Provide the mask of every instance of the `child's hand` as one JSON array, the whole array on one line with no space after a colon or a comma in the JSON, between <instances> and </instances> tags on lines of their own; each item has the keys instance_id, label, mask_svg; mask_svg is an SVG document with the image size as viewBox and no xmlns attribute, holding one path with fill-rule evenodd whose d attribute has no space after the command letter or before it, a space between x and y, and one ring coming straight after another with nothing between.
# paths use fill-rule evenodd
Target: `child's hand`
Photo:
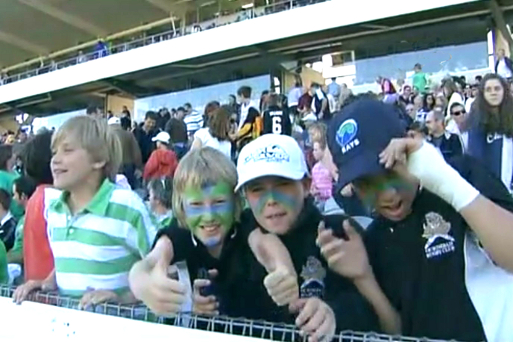
<instances>
[{"instance_id":1,"label":"child's hand","mask_svg":"<svg viewBox=\"0 0 513 342\"><path fill-rule=\"evenodd\" d=\"M91 305L95 305L106 302L118 302L119 298L117 294L112 291L108 290L97 290L91 289L83 295L79 303L78 309L81 310L85 309Z\"/></svg>"},{"instance_id":2,"label":"child's hand","mask_svg":"<svg viewBox=\"0 0 513 342\"><path fill-rule=\"evenodd\" d=\"M218 309L219 307L219 303L214 295L204 296L202 294L202 290L211 285L211 281L207 279L195 279L193 286L193 313L201 315L219 315Z\"/></svg>"},{"instance_id":3,"label":"child's hand","mask_svg":"<svg viewBox=\"0 0 513 342\"><path fill-rule=\"evenodd\" d=\"M295 322L296 326L300 329L303 334L309 335L308 341L310 342L331 341L335 333L336 327L336 321L334 312L325 302L318 298L313 297L306 299L300 299L289 306L291 313L299 313Z\"/></svg>"}]
</instances>

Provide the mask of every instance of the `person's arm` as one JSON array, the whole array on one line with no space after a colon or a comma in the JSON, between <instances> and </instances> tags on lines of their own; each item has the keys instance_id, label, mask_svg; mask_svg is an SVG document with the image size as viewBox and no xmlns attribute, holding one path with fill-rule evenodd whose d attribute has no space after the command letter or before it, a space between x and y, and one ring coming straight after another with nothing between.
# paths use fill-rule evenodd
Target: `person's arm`
<instances>
[{"instance_id":1,"label":"person's arm","mask_svg":"<svg viewBox=\"0 0 513 342\"><path fill-rule=\"evenodd\" d=\"M143 165L142 160L142 156L140 148L138 143L134 136L131 134L131 145L132 157L136 168L138 169L142 169Z\"/></svg>"},{"instance_id":2,"label":"person's arm","mask_svg":"<svg viewBox=\"0 0 513 342\"><path fill-rule=\"evenodd\" d=\"M404 159L404 155L408 153L407 166L409 172L418 179L425 188L442 198L461 214L470 228L474 231L484 248L498 265L513 274L513 213L513 200L509 197L500 196L504 202L503 207L496 204L481 194L491 193L488 188L498 181L492 174L482 170L480 178L484 178L479 186L475 187L465 179L452 167L448 164L432 145L410 138L405 139L394 139L380 156L382 163L388 168L393 167L397 160ZM495 192L507 191L502 185L502 189ZM475 169L471 172L480 172ZM508 210L502 208L507 206Z\"/></svg>"},{"instance_id":3,"label":"person's arm","mask_svg":"<svg viewBox=\"0 0 513 342\"><path fill-rule=\"evenodd\" d=\"M401 334L401 320L399 315L382 290L377 281L370 265L366 249L361 236L346 219L343 223L343 228L348 238L347 240L342 239L335 237L331 229L325 229L323 221L319 227L319 232L317 240L319 247L331 270L348 279L352 280L359 293L363 296L372 307L379 321L379 325L383 331L389 334ZM349 300L353 301L355 305L364 306L353 293L347 293L344 299L346 306ZM372 317L365 317L369 322L366 323L372 325Z\"/></svg>"}]
</instances>

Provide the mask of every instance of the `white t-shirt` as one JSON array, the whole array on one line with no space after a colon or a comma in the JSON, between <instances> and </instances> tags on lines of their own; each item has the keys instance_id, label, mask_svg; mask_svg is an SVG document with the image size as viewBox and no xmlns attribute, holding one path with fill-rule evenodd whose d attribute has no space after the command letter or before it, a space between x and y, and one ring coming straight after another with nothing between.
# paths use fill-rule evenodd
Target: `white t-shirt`
<instances>
[{"instance_id":1,"label":"white t-shirt","mask_svg":"<svg viewBox=\"0 0 513 342\"><path fill-rule=\"evenodd\" d=\"M244 103L241 104L241 110L239 123L238 128L240 130L245 122L248 115L249 110L251 107L255 108L258 112L258 107L254 101L250 101L250 102L246 104Z\"/></svg>"},{"instance_id":2,"label":"white t-shirt","mask_svg":"<svg viewBox=\"0 0 513 342\"><path fill-rule=\"evenodd\" d=\"M209 128L202 128L195 132L194 137L195 139L199 139L204 147L206 146L211 147L218 150L224 154L231 160L231 145L230 141L226 140L224 141L220 141L212 136L209 131Z\"/></svg>"}]
</instances>

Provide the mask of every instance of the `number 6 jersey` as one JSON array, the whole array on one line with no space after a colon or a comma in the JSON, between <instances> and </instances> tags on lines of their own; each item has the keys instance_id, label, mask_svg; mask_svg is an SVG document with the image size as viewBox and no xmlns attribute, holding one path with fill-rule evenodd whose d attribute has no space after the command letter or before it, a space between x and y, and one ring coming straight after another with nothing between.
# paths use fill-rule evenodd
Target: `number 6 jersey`
<instances>
[{"instance_id":1,"label":"number 6 jersey","mask_svg":"<svg viewBox=\"0 0 513 342\"><path fill-rule=\"evenodd\" d=\"M263 134L270 134L268 133L278 134L291 135L292 130L292 126L290 118L287 112L276 106L273 106L264 112L263 117Z\"/></svg>"}]
</instances>

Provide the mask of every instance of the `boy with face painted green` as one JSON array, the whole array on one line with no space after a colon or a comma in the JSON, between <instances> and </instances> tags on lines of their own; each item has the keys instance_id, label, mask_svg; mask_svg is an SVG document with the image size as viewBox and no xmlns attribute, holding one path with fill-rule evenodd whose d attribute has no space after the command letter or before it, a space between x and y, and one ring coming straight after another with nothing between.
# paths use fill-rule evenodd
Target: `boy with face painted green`
<instances>
[{"instance_id":1,"label":"boy with face painted green","mask_svg":"<svg viewBox=\"0 0 513 342\"><path fill-rule=\"evenodd\" d=\"M269 272L265 286L277 304L282 305L288 304L298 298L298 286L290 258L278 239L254 234L244 234L238 224L241 208L241 199L234 191L237 180L236 168L231 161L219 151L207 147L191 151L181 161L175 174L172 200L175 217L170 226L158 232L154 248L147 257L133 267L130 274L130 285L136 297L144 302L150 309L159 314L167 314L179 312L187 296L192 296L194 312L198 314L221 314L236 317L244 317L246 303L237 299L245 297L248 285L244 286L247 281L245 262L251 253L250 246L255 251L255 255ZM168 265L179 261L186 261L193 286L193 294L187 293L184 285L168 276ZM278 284L275 279L281 280Z\"/></svg>"},{"instance_id":2,"label":"boy with face painted green","mask_svg":"<svg viewBox=\"0 0 513 342\"><path fill-rule=\"evenodd\" d=\"M289 136L268 134L260 137L243 148L239 156L237 168L239 179L236 190L242 190L251 209L243 213L243 222L251 228L259 227L258 232L263 235L276 235L286 247L291 256L300 286L300 300L289 306L290 314L297 314L295 322L313 341L332 336L336 329L347 329L363 331L376 331L376 317L366 302L350 281L330 271L316 244L318 224L324 219L309 196L310 180L304 154L296 141ZM273 310L273 304L262 300L261 307L262 319L275 321L277 315L283 317L283 312ZM257 265L252 275L257 283L258 278L266 274Z\"/></svg>"}]
</instances>

